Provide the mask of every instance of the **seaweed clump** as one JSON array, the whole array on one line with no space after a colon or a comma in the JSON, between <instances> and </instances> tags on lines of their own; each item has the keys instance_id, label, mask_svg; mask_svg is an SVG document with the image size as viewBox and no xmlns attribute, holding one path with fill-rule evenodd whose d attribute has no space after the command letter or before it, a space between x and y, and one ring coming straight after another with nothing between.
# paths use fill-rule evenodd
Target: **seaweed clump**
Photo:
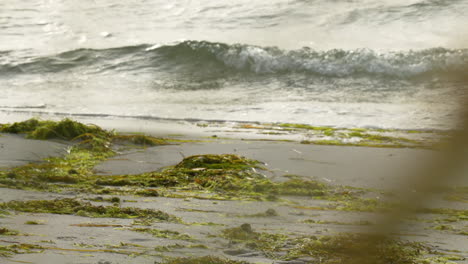
<instances>
[{"instance_id":1,"label":"seaweed clump","mask_svg":"<svg viewBox=\"0 0 468 264\"><path fill-rule=\"evenodd\" d=\"M44 200L18 201L12 201L0 204L0 208L23 212L60 214L81 216L97 218L103 218L107 217L112 218L147 218L164 221L179 221L176 217L158 210L144 209L129 207L105 206L97 206L93 205L89 202L82 202L75 199L65 198L66 199Z\"/></svg>"},{"instance_id":2,"label":"seaweed clump","mask_svg":"<svg viewBox=\"0 0 468 264\"><path fill-rule=\"evenodd\" d=\"M306 238L296 241L295 247L288 253L289 257L299 257L303 256L316 258L322 261L319 263L332 264L343 264L347 263L354 264L387 264L392 263L407 264L423 263L424 254L433 253L429 247L421 243L403 241L377 235L365 234L341 234L336 236L326 236L319 238Z\"/></svg>"},{"instance_id":3,"label":"seaweed clump","mask_svg":"<svg viewBox=\"0 0 468 264\"><path fill-rule=\"evenodd\" d=\"M135 145L146 147L146 146L150 146L165 145L169 143L166 140L146 135L114 135L111 140L115 143L129 143Z\"/></svg>"},{"instance_id":4,"label":"seaweed clump","mask_svg":"<svg viewBox=\"0 0 468 264\"><path fill-rule=\"evenodd\" d=\"M230 228L222 230L221 236L233 242L241 243L245 243L247 247L265 252L269 252L273 256L279 252L283 250L285 243L289 238L288 236L281 234L273 234L261 232L255 232L252 228L250 224L245 223L238 227Z\"/></svg>"},{"instance_id":5,"label":"seaweed clump","mask_svg":"<svg viewBox=\"0 0 468 264\"><path fill-rule=\"evenodd\" d=\"M5 245L0 245L0 257L9 257L14 254L21 254L36 253L40 253L42 252L44 248L38 245L29 244L25 244L21 243L22 244L18 244L3 246Z\"/></svg>"},{"instance_id":6,"label":"seaweed clump","mask_svg":"<svg viewBox=\"0 0 468 264\"><path fill-rule=\"evenodd\" d=\"M0 236L15 236L19 234L19 232L15 230L11 230L7 228L0 227Z\"/></svg>"},{"instance_id":7,"label":"seaweed clump","mask_svg":"<svg viewBox=\"0 0 468 264\"><path fill-rule=\"evenodd\" d=\"M183 234L179 232L170 230L163 230L147 228L132 228L131 231L133 231L141 233L147 233L152 235L155 237L159 238L163 238L179 240L184 240L189 241L193 240L193 238L187 234Z\"/></svg>"},{"instance_id":8,"label":"seaweed clump","mask_svg":"<svg viewBox=\"0 0 468 264\"><path fill-rule=\"evenodd\" d=\"M142 175L147 181L147 186L152 187L161 186L165 187L186 186L191 184L195 184L205 189L219 191L238 191L246 188L250 186L252 181L264 178L254 170L258 166L259 162L236 155L230 154L224 154L222 155L198 155L185 158L178 164L161 172L150 173Z\"/></svg>"},{"instance_id":9,"label":"seaweed clump","mask_svg":"<svg viewBox=\"0 0 468 264\"><path fill-rule=\"evenodd\" d=\"M237 155L229 154L223 154L221 155L197 155L188 157L183 159L180 163L175 166L175 168L190 169L212 169L233 170L237 170L235 171L250 169L253 167L257 167L260 162L252 160Z\"/></svg>"},{"instance_id":10,"label":"seaweed clump","mask_svg":"<svg viewBox=\"0 0 468 264\"><path fill-rule=\"evenodd\" d=\"M100 187L95 185L93 168L98 163L116 154L111 147L113 143L138 144L145 146L167 144L165 140L143 135L118 135L111 131L107 131L95 125L86 125L69 119L65 119L61 121L43 121L36 119L30 119L25 121L11 124L0 125L0 132L13 133L21 133L26 134L26 137L34 139L48 139L52 138L68 140L75 140L79 142L67 150L68 154L63 157L46 159L45 162L36 164L29 164L0 172L0 185L16 188L25 189L45 190L55 192L59 192L65 188L74 188L80 191L91 192L96 192Z\"/></svg>"},{"instance_id":11,"label":"seaweed clump","mask_svg":"<svg viewBox=\"0 0 468 264\"><path fill-rule=\"evenodd\" d=\"M291 237L281 234L276 234L262 233L253 231L249 224L244 224L238 227L226 229L222 231L221 236L235 243L243 243L246 247L261 251L273 258L287 260L304 258L317 260L317 263L330 264L388 264L392 263L407 264L425 263L425 255L430 254L438 254L428 246L417 242L409 242L378 235L366 234L340 234L333 236L323 236L319 238L313 236L295 237Z\"/></svg>"},{"instance_id":12,"label":"seaweed clump","mask_svg":"<svg viewBox=\"0 0 468 264\"><path fill-rule=\"evenodd\" d=\"M0 132L20 134L26 134L28 138L35 139L55 139L72 140L84 134L100 135L102 137L108 137L109 133L98 126L92 125L86 125L76 121L66 118L58 122L52 121L44 121L33 118L28 120L4 125L0 128Z\"/></svg>"},{"instance_id":13,"label":"seaweed clump","mask_svg":"<svg viewBox=\"0 0 468 264\"><path fill-rule=\"evenodd\" d=\"M135 145L152 146L168 144L166 140L146 135L118 135L110 131L107 131L96 125L88 125L66 118L60 121L42 120L34 118L28 120L11 124L0 125L0 132L19 134L26 134L26 138L42 140L48 139L75 140L80 140L83 146L87 146L88 148L102 151L104 150L108 150L111 143L126 143Z\"/></svg>"}]
</instances>

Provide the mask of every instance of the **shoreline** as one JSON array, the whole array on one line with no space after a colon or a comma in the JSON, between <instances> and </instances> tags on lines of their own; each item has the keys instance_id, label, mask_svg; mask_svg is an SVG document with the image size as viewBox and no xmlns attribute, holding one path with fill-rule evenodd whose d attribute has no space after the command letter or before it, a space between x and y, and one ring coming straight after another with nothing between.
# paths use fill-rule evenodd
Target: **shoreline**
<instances>
[{"instance_id":1,"label":"shoreline","mask_svg":"<svg viewBox=\"0 0 468 264\"><path fill-rule=\"evenodd\" d=\"M280 123L270 123L239 121L193 120L177 119L145 119L109 116L110 117L95 117L48 114L34 117L45 120L60 120L64 118L70 118L86 124L95 124L105 129L118 131L122 133L141 133L161 137L165 137L184 140L210 140L216 138L244 140L273 141L298 142L305 144L343 146L390 148L410 148L437 149L439 144L447 140L454 131L448 130L389 129L369 128L344 128L324 126L316 126L304 124ZM31 113L19 114L18 113L3 116L3 123L10 123L22 121L31 118Z\"/></svg>"}]
</instances>

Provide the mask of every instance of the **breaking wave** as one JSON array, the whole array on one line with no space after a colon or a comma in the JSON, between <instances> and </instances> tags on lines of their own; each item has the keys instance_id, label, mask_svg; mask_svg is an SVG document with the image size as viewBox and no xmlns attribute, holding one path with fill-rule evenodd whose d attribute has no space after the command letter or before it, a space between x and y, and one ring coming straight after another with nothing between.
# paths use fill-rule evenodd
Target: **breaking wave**
<instances>
[{"instance_id":1,"label":"breaking wave","mask_svg":"<svg viewBox=\"0 0 468 264\"><path fill-rule=\"evenodd\" d=\"M155 71L191 73L196 74L216 73L223 74L243 74L300 73L328 77L353 77L357 76L409 78L424 75L457 74L465 72L468 68L468 49L454 49L436 48L414 51L380 52L368 49L346 50L335 49L326 51L317 51L306 47L298 50L284 50L274 47L264 47L241 44L233 44L215 43L203 41L186 41L168 45L143 45L122 47L106 49L79 49L65 52L50 56L15 59L4 57L9 56L9 52L0 52L0 75L53 73L78 69L85 73L93 73L107 71Z\"/></svg>"}]
</instances>

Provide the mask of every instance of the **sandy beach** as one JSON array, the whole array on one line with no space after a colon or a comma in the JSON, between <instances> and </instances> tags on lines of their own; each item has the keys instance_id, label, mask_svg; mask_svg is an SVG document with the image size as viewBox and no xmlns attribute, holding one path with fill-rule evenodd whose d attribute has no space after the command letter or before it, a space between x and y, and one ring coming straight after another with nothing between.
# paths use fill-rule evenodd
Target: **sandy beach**
<instances>
[{"instance_id":1,"label":"sandy beach","mask_svg":"<svg viewBox=\"0 0 468 264\"><path fill-rule=\"evenodd\" d=\"M303 144L293 139L302 135L292 135L287 141L254 132L236 132L227 128L203 128L190 124L173 124L174 127L185 128L185 134L175 128L173 133L155 130L146 133L168 139L169 144L147 147L115 145L116 154L96 164L92 170L96 177L121 177L115 175L140 175L161 171L193 155L218 154L233 154L260 161L263 168L257 172L271 182L282 183L292 179L318 182L334 193L333 199L306 194L285 195L280 193L273 199L219 192L190 185L173 188L151 187L154 196L138 194L138 187L121 185L106 192L89 192L58 182L59 189L36 190L32 187L10 186L4 179L0 191L0 200L4 214L0 220L0 227L17 232L0 236L0 244L8 254L0 255L1 263L158 263L172 257L214 256L251 263L316 263L316 258L304 254L291 257L295 245L277 241L279 235L284 242L304 236L311 237L334 236L347 233L369 233L384 214L378 208L381 202L393 201L398 194L411 188L403 177L410 170L437 156L437 151L415 148L388 148ZM440 259L448 256L457 263L465 263L468 252L466 241L466 195L462 188L456 199L446 199L447 195L456 194L449 186L423 205L427 210L404 220L392 236L399 239L422 242L435 248L441 255L435 255ZM73 142L26 139L22 136L2 133L0 137L0 158L5 180L13 168L42 162L47 157L66 157ZM82 212L67 214L53 214L7 207L13 201L69 201L65 199L70 199L95 206L159 210L177 218L177 221L103 216L96 218ZM269 249L253 245L226 236L226 230L238 228L247 224L254 234L275 234L264 244L271 244ZM344 193L351 194L353 198L341 201ZM206 170L203 168L193 168L194 172ZM459 182L458 187L467 185ZM109 128L105 121L103 127ZM126 133L133 129L127 127Z\"/></svg>"},{"instance_id":2,"label":"sandy beach","mask_svg":"<svg viewBox=\"0 0 468 264\"><path fill-rule=\"evenodd\" d=\"M0 103L0 264L30 263L43 264L468 264L468 125L467 100L468 38L466 33L468 0L354 1L308 1L300 0L170 1L156 0L134 1L87 1L1 0L0 5Z\"/></svg>"}]
</instances>

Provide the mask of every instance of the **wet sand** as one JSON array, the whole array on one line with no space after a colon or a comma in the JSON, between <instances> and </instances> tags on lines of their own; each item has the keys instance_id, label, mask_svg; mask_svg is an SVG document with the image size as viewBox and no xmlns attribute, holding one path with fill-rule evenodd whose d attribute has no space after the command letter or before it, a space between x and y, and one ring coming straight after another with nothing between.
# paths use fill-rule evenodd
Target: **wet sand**
<instances>
[{"instance_id":1,"label":"wet sand","mask_svg":"<svg viewBox=\"0 0 468 264\"><path fill-rule=\"evenodd\" d=\"M27 139L20 135L8 134L0 133L0 169L16 166L20 166L28 163L39 162L48 157L61 156L67 153L66 151L70 144L66 142L50 141L43 141Z\"/></svg>"},{"instance_id":2,"label":"wet sand","mask_svg":"<svg viewBox=\"0 0 468 264\"><path fill-rule=\"evenodd\" d=\"M151 228L176 231L194 238L188 241L170 238L161 238L129 230L135 226L133 219L91 218L72 215L63 215L28 213L16 213L0 219L1 226L20 231L20 236L0 236L0 245L11 245L17 243L38 244L47 249L40 253L14 255L9 258L0 258L0 263L65 263L76 264L153 263L169 256L192 256L215 255L257 263L310 263L307 259L285 262L268 258L262 253L231 242L218 236L223 229L249 223L255 231L294 235L329 235L345 232L367 232L372 226L358 223L372 222L379 217L379 213L329 210L320 210L330 201L316 200L305 197L287 197L279 201L245 201L186 198L120 196L120 207L135 207L161 210L181 218L183 223L160 222L152 224ZM268 170L261 172L274 181L284 181L286 175L293 174L330 184L384 190L396 190L404 188L405 180L401 178L405 173L438 153L430 150L306 145L298 142L270 141L260 141L254 138L244 139L230 137L218 131L217 138L208 138L202 135L162 135L183 140L196 139L201 140L143 149L125 149L118 155L96 166L95 172L102 175L133 174L158 170L177 163L185 157L197 154L216 154L229 153L241 155L263 162ZM30 162L37 162L48 156L64 155L68 145L56 142L27 140L15 135L1 135L0 140L1 145L0 160L3 168L17 166ZM459 255L468 257L468 246L465 242L466 236L432 229L432 222L406 221L398 232L403 239L426 242L445 250L459 250ZM72 193L58 194L0 188L0 203L15 200L32 200L64 198L76 198L84 201L97 195ZM464 209L464 203L443 201L438 204L434 202L433 206L444 206ZM261 216L270 208L275 210L278 216ZM424 214L417 218L437 219L438 215ZM456 224L457 229L466 227L466 220ZM26 221L37 221L40 225L27 225ZM161 246L173 246L172 250L161 250ZM92 202L97 205L110 205L104 202Z\"/></svg>"},{"instance_id":3,"label":"wet sand","mask_svg":"<svg viewBox=\"0 0 468 264\"><path fill-rule=\"evenodd\" d=\"M277 181L285 180L284 175L298 175L322 181L329 184L342 185L365 188L392 189L404 188L404 172L414 167L423 165L424 161L437 154L433 151L413 149L401 149L331 146L312 145L302 144L296 142L264 141L225 139L211 139L211 142L198 142L149 148L143 151L139 150L134 150L122 154L102 163L95 167L98 174L109 175L131 174L156 171L164 167L176 164L184 157L202 154L225 154L229 153L236 154L263 162L268 170L265 174L270 178Z\"/></svg>"}]
</instances>

